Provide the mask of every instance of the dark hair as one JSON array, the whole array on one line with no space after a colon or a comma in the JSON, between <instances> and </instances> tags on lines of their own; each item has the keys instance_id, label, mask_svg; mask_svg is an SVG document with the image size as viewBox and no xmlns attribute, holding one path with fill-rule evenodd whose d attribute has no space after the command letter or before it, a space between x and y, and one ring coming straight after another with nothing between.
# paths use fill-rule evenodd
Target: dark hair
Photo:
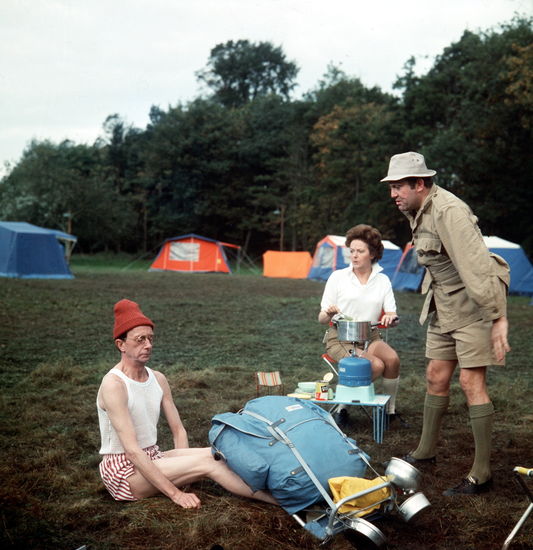
<instances>
[{"instance_id":1,"label":"dark hair","mask_svg":"<svg viewBox=\"0 0 533 550\"><path fill-rule=\"evenodd\" d=\"M409 177L404 179L406 180L406 181L412 189L415 185L418 180L418 179L422 179L424 181L424 185L426 188L430 188L433 184L432 177Z\"/></svg>"},{"instance_id":2,"label":"dark hair","mask_svg":"<svg viewBox=\"0 0 533 550\"><path fill-rule=\"evenodd\" d=\"M360 224L353 227L347 231L345 245L349 248L352 241L356 239L365 242L367 245L372 258L372 264L382 259L384 247L381 240L382 238L380 232L375 228L369 225L364 224Z\"/></svg>"}]
</instances>

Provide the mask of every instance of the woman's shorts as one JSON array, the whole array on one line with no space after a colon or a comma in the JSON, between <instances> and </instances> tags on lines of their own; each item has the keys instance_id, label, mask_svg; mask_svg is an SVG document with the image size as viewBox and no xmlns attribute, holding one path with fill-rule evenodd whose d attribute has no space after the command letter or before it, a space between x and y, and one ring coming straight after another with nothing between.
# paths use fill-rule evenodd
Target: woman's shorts
<instances>
[{"instance_id":1,"label":"woman's shorts","mask_svg":"<svg viewBox=\"0 0 533 550\"><path fill-rule=\"evenodd\" d=\"M326 345L326 353L337 362L341 359L350 355L350 351L353 347L353 343L349 342L339 341L337 329L333 326L326 331L324 338L324 342ZM375 327L371 329L369 344L382 339L379 330ZM360 349L364 349L364 343L356 343L356 347Z\"/></svg>"},{"instance_id":2,"label":"woman's shorts","mask_svg":"<svg viewBox=\"0 0 533 550\"><path fill-rule=\"evenodd\" d=\"M463 327L443 334L437 322L430 323L427 330L426 349L426 355L427 359L457 361L460 368L485 367L491 365L503 365L504 361L498 362L493 355L491 338L492 322L480 320Z\"/></svg>"},{"instance_id":3,"label":"woman's shorts","mask_svg":"<svg viewBox=\"0 0 533 550\"><path fill-rule=\"evenodd\" d=\"M104 455L99 467L101 477L106 488L114 499L120 501L133 501L137 500L133 495L127 478L134 474L135 468L132 462L126 458L126 454L110 454ZM151 460L156 460L164 457L157 444L143 449Z\"/></svg>"}]
</instances>

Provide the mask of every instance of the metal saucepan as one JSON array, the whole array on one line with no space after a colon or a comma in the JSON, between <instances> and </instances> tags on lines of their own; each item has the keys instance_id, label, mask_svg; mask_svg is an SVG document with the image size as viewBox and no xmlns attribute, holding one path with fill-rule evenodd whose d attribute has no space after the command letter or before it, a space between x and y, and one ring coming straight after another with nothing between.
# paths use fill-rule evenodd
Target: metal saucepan
<instances>
[{"instance_id":1,"label":"metal saucepan","mask_svg":"<svg viewBox=\"0 0 533 550\"><path fill-rule=\"evenodd\" d=\"M424 494L419 492L411 496L407 499L398 507L398 511L400 515L405 522L408 522L420 512L430 506L431 504Z\"/></svg>"},{"instance_id":2,"label":"metal saucepan","mask_svg":"<svg viewBox=\"0 0 533 550\"><path fill-rule=\"evenodd\" d=\"M393 457L390 460L385 471L385 474L394 485L406 491L417 491L421 477L421 474L419 470L407 462L399 458Z\"/></svg>"},{"instance_id":3,"label":"metal saucepan","mask_svg":"<svg viewBox=\"0 0 533 550\"><path fill-rule=\"evenodd\" d=\"M386 547L386 538L382 531L368 521L362 518L350 518L348 525L354 532L346 531L344 533L349 540L357 544L357 548L362 547L370 549L381 549Z\"/></svg>"},{"instance_id":4,"label":"metal saucepan","mask_svg":"<svg viewBox=\"0 0 533 550\"><path fill-rule=\"evenodd\" d=\"M370 340L371 330L372 326L370 321L352 321L341 319L335 322L338 333L338 338L340 341L357 342L365 342Z\"/></svg>"}]
</instances>

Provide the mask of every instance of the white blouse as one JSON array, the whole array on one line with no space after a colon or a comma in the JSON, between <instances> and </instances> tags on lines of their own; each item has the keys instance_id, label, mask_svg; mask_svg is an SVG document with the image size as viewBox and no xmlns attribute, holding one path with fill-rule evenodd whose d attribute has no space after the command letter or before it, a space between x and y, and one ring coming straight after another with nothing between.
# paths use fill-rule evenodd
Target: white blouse
<instances>
[{"instance_id":1,"label":"white blouse","mask_svg":"<svg viewBox=\"0 0 533 550\"><path fill-rule=\"evenodd\" d=\"M369 321L373 324L377 324L381 318L383 312L396 312L396 304L390 280L385 274L380 272L384 269L377 263L373 263L371 274L366 284L362 285L354 273L351 265L345 268L334 271L327 280L321 302L321 309L326 310L329 306L336 305L342 313L358 321Z\"/></svg>"}]
</instances>

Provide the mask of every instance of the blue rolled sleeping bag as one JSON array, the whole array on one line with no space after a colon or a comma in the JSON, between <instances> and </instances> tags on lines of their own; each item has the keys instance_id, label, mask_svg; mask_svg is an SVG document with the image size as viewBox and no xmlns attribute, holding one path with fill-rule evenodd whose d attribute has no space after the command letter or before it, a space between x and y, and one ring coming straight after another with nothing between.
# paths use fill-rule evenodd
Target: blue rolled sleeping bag
<instances>
[{"instance_id":1,"label":"blue rolled sleeping bag","mask_svg":"<svg viewBox=\"0 0 533 550\"><path fill-rule=\"evenodd\" d=\"M367 466L360 455L370 458L358 448L355 441L345 436L336 425L329 413L313 403L295 398L282 396L266 396L249 401L239 413L223 413L213 417L209 437L213 450L222 453L229 467L241 477L253 490L268 490L289 514L295 513L325 498L301 462L307 466L325 492L329 495L328 478L343 476L363 477Z\"/></svg>"}]
</instances>

